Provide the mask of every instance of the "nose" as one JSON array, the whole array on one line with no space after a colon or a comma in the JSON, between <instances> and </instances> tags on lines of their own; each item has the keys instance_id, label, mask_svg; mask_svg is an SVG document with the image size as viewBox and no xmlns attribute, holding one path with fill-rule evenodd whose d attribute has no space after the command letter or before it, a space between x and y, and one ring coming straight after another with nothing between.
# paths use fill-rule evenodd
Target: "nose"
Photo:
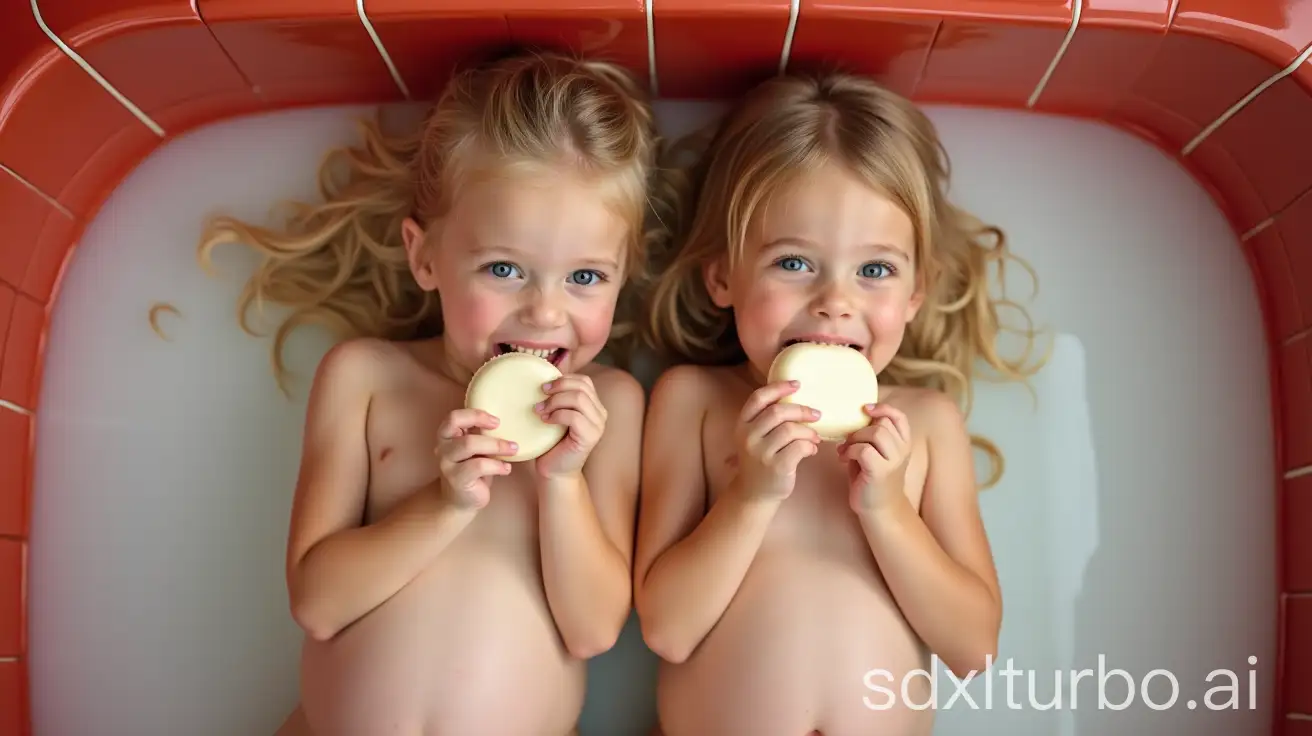
<instances>
[{"instance_id":1,"label":"nose","mask_svg":"<svg viewBox=\"0 0 1312 736\"><path fill-rule=\"evenodd\" d=\"M553 290L546 288L534 288L526 290L526 301L521 312L523 322L529 327L540 330L548 330L561 327L565 324L566 311L560 303L560 295Z\"/></svg>"},{"instance_id":2,"label":"nose","mask_svg":"<svg viewBox=\"0 0 1312 736\"><path fill-rule=\"evenodd\" d=\"M811 315L819 319L845 319L853 316L853 308L851 299L841 284L830 281L817 292L811 304Z\"/></svg>"}]
</instances>

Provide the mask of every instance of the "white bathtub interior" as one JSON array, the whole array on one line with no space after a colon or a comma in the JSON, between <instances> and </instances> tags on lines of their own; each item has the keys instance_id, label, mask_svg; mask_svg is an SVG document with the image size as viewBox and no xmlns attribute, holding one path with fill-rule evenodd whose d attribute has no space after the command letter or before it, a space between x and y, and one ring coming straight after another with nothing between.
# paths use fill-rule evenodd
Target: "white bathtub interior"
<instances>
[{"instance_id":1,"label":"white bathtub interior","mask_svg":"<svg viewBox=\"0 0 1312 736\"><path fill-rule=\"evenodd\" d=\"M1185 172L1146 143L1102 125L1028 114L930 107L952 157L956 200L1006 229L1013 246L1040 274L1032 314L1057 334L1051 364L1033 381L1038 405L1023 387L980 383L970 427L993 438L1007 455L1007 475L981 499L1006 601L1000 655L1028 676L981 675L947 708L955 684L940 667L937 734L1104 736L1108 733L1253 734L1269 730L1275 646L1275 562L1271 416L1266 352L1254 280L1221 214ZM234 302L253 261L237 248L220 253L221 278L205 276L195 262L195 241L202 219L219 211L259 219L282 197L313 197L315 168L327 147L354 139L354 120L372 110L354 107L279 112L212 125L161 147L122 182L86 232L67 271L54 312L39 403L29 591L33 712L35 736L271 734L295 702L299 633L288 614L282 564L308 379L328 342L309 334L295 341L293 367L301 378L290 401L277 392L267 342L239 331ZM632 620L617 648L593 662L582 734L646 734L653 721L655 663ZM1134 677L1134 703L1122 711L1098 702L1099 661ZM1238 706L1221 711L1203 701L1214 669L1232 669L1238 678ZM660 108L667 133L687 130L717 107L671 101ZM1144 704L1143 694L1161 704L1171 696L1165 676L1139 688L1151 669L1169 670L1179 682L1178 702L1164 710ZM151 332L146 314L154 302L171 302L180 312L159 317L170 342ZM1114 706L1127 696L1125 682L1112 676L1103 692ZM1027 298L1031 283L1017 272L1010 280L1011 293ZM1094 671L1073 687L1071 669Z\"/></svg>"}]
</instances>

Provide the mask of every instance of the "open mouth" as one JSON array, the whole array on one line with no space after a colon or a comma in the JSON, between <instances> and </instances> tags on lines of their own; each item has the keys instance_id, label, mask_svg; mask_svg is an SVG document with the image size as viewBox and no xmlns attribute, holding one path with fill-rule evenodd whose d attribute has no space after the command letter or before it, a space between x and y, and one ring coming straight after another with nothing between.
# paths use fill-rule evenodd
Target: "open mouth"
<instances>
[{"instance_id":1,"label":"open mouth","mask_svg":"<svg viewBox=\"0 0 1312 736\"><path fill-rule=\"evenodd\" d=\"M496 343L496 355L501 355L514 352L529 354L547 360L558 367L567 355L567 349L562 347L550 348L542 348L519 345L508 343Z\"/></svg>"},{"instance_id":2,"label":"open mouth","mask_svg":"<svg viewBox=\"0 0 1312 736\"><path fill-rule=\"evenodd\" d=\"M839 338L812 338L805 337L789 339L785 342L783 347L789 347L795 344L804 343L809 343L822 345L846 347L859 351L863 351L863 346L855 343L846 342Z\"/></svg>"}]
</instances>

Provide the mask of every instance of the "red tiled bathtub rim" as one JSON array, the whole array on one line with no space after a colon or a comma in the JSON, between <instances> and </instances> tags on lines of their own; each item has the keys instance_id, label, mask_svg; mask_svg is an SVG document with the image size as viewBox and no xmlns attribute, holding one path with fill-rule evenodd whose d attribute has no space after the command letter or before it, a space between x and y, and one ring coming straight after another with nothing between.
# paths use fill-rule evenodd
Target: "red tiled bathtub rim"
<instances>
[{"instance_id":1,"label":"red tiled bathtub rim","mask_svg":"<svg viewBox=\"0 0 1312 736\"><path fill-rule=\"evenodd\" d=\"M1148 139L1187 168L1223 208L1254 271L1269 338L1278 481L1279 633L1273 733L1290 732L1312 708L1312 550L1289 529L1311 530L1312 378L1312 157L1300 159L1295 135L1312 129L1312 14L1292 11L1298 0L830 0L591 0L584 9L563 0L403 0L28 0L0 10L0 215L12 232L0 249L0 733L29 733L26 624L26 556L36 415L46 331L60 276L85 225L124 176L163 141L221 119L288 107L428 98L453 63L506 43L563 46L625 63L666 97L727 96L771 72L841 58L915 100L1033 110L1100 120Z\"/></svg>"}]
</instances>

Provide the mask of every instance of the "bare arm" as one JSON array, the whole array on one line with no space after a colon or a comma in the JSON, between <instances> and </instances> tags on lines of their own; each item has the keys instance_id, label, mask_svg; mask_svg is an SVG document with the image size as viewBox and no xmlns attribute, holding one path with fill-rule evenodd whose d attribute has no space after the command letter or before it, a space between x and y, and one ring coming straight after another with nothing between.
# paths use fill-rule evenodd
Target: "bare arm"
<instances>
[{"instance_id":1,"label":"bare arm","mask_svg":"<svg viewBox=\"0 0 1312 736\"><path fill-rule=\"evenodd\" d=\"M644 638L650 649L664 659L676 663L685 661L720 619L741 584L779 505L777 501L747 499L735 486L722 496L703 517L706 495L702 430L710 388L707 377L695 367L679 366L664 374L654 388L644 437L642 490L637 544L635 600Z\"/></svg>"},{"instance_id":2,"label":"bare arm","mask_svg":"<svg viewBox=\"0 0 1312 736\"><path fill-rule=\"evenodd\" d=\"M287 553L287 578L293 617L311 638L328 640L384 602L415 578L473 517L473 512L457 512L445 506L435 488L421 489L373 525L361 527L368 487L369 459L365 436L365 420L387 347L374 341L345 342L333 348L319 364L309 400L300 469L293 505Z\"/></svg>"},{"instance_id":3,"label":"bare arm","mask_svg":"<svg viewBox=\"0 0 1312 736\"><path fill-rule=\"evenodd\" d=\"M582 476L551 483L541 488L540 525L543 575L549 605L567 648L575 658L588 659L609 650L617 640L630 611L632 598L631 571L635 508L637 503L644 397L641 386L630 375L615 370L596 379L597 394L609 414L602 437L590 455Z\"/></svg>"},{"instance_id":4,"label":"bare arm","mask_svg":"<svg viewBox=\"0 0 1312 736\"><path fill-rule=\"evenodd\" d=\"M904 495L886 508L860 515L862 527L885 579L908 622L938 657L959 677L972 671L983 672L989 659L996 656L1002 614L1001 595L990 548L980 514L970 441L961 412L949 399L935 397L922 415L926 426L929 459L926 487L919 516Z\"/></svg>"}]
</instances>

